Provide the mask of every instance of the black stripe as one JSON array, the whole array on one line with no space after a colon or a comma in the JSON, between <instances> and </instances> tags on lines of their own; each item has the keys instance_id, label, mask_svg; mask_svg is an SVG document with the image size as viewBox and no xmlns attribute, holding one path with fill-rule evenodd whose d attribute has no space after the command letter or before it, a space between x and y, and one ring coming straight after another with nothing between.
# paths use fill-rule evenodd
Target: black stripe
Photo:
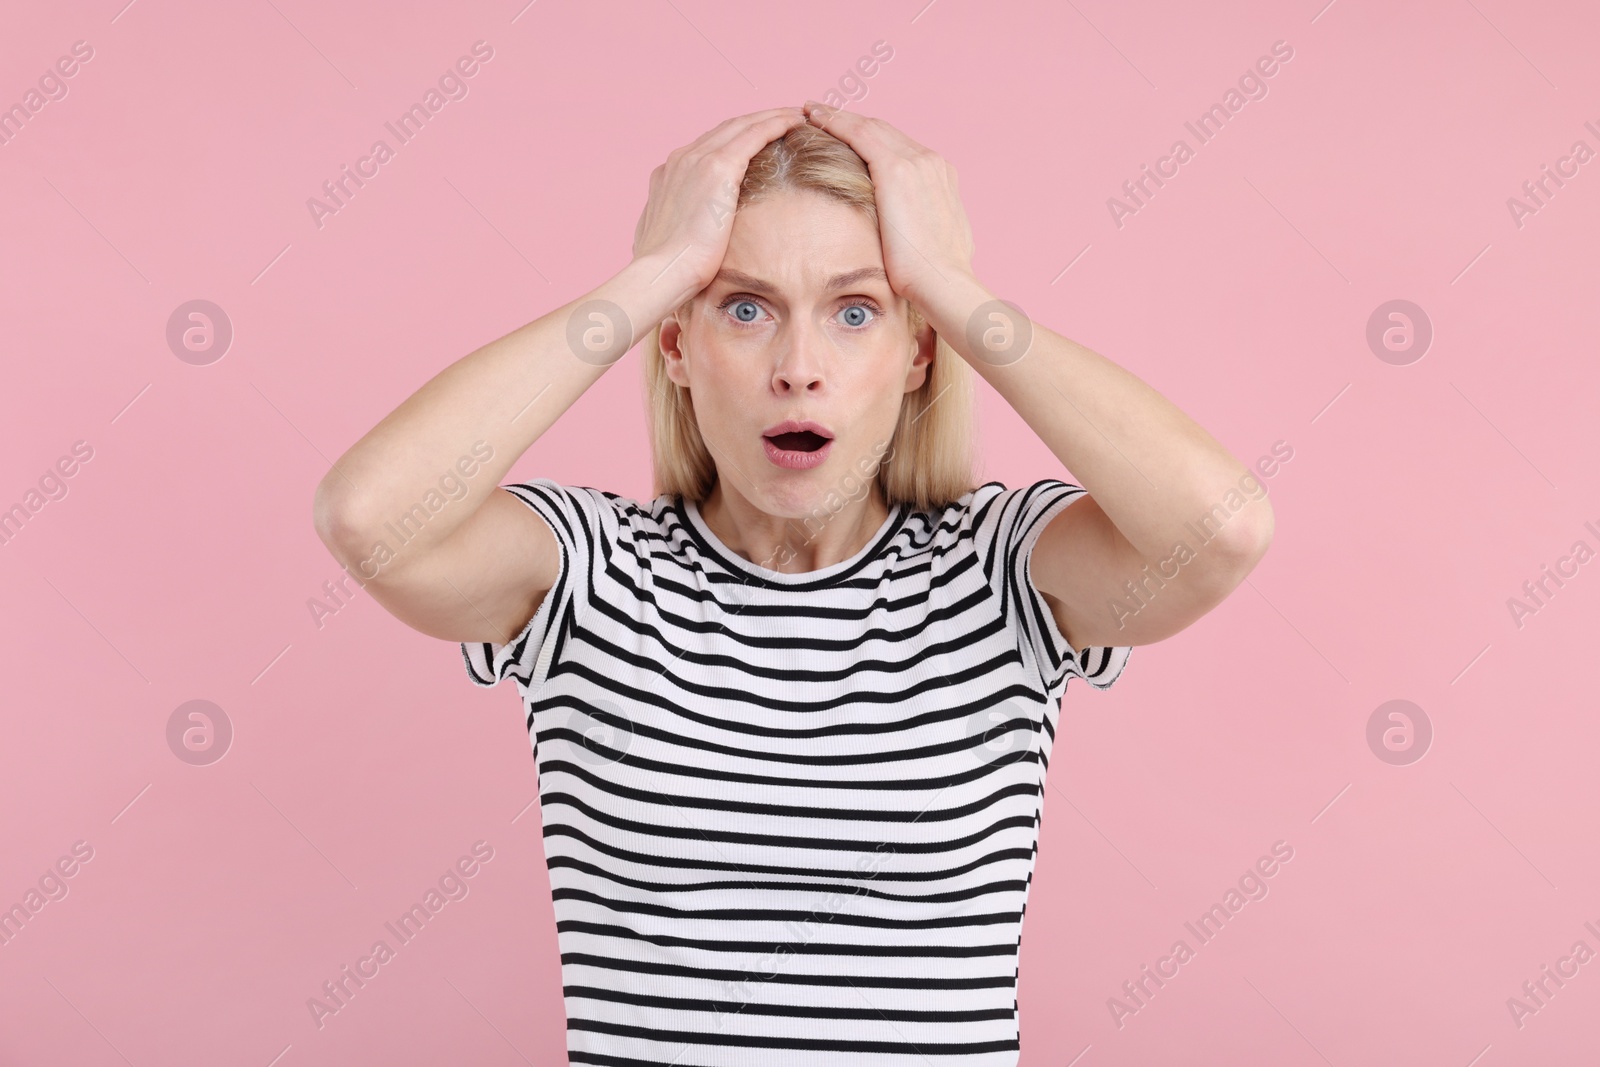
<instances>
[{"instance_id":1,"label":"black stripe","mask_svg":"<svg viewBox=\"0 0 1600 1067\"><path fill-rule=\"evenodd\" d=\"M609 900L597 894L576 888L558 887L551 892L554 900L575 900L596 905L608 911L671 918L681 921L726 920L741 922L757 922L796 923L816 919L817 909L810 910L745 907L741 908L687 909L643 902ZM1017 923L1021 920L1021 910L1009 912L986 913L907 920L829 911L824 921L835 925L894 930L960 929Z\"/></svg>"},{"instance_id":2,"label":"black stripe","mask_svg":"<svg viewBox=\"0 0 1600 1067\"><path fill-rule=\"evenodd\" d=\"M630 878L570 856L552 856L547 861L548 870L567 869L576 870L592 878L660 894L729 890L831 893L848 892L873 899L910 903L945 903L971 900L983 895L1021 891L1025 886L1026 880L1010 879L992 882L963 890L939 893L914 895L890 893L880 890L835 883L734 880L687 883L656 882ZM874 875L872 880L880 880L883 875ZM1019 858L1026 858L1026 854L1019 850ZM813 872L793 871L796 875Z\"/></svg>"},{"instance_id":3,"label":"black stripe","mask_svg":"<svg viewBox=\"0 0 1600 1067\"><path fill-rule=\"evenodd\" d=\"M796 946L792 954L807 953L869 957L918 958L968 958L998 956L1010 957L1016 950L1015 941L1000 944L978 945L947 945L924 944L903 946L885 945L856 945L845 943L807 942ZM681 947L714 952L769 953L778 947L771 940L753 941L719 941L664 935L643 934L624 926L575 920L562 920L557 923L557 930L641 942L666 947Z\"/></svg>"},{"instance_id":4,"label":"black stripe","mask_svg":"<svg viewBox=\"0 0 1600 1067\"><path fill-rule=\"evenodd\" d=\"M662 996L628 992L581 985L567 985L563 987L563 996L579 999L597 1000L684 1011L710 1011L722 1014L742 1014L800 1018L823 1018L845 1020L869 1020L882 1018L894 1021L924 1022L990 1021L1015 1018L1016 1008L1003 1008L929 1011L923 1010L831 1007L824 1005L780 1005Z\"/></svg>"},{"instance_id":5,"label":"black stripe","mask_svg":"<svg viewBox=\"0 0 1600 1067\"><path fill-rule=\"evenodd\" d=\"M545 736L553 740L558 738L584 744L590 750L643 770L671 774L680 777L794 788L822 788L852 790L922 790L959 786L993 773L992 765L982 764L962 773L932 778L881 779L832 779L781 777L654 760L630 752L622 752L563 728L546 730ZM899 763L976 746L982 737L970 741L962 740L900 752ZM1043 753L1039 750L1030 748L1017 753L1015 759L1006 762L1027 763L1038 761ZM601 709L591 709L589 717L609 723L612 717ZM555 769L565 763L553 760L541 765L543 769ZM1055 736L1050 723L1046 719L1045 727ZM749 755L745 750L729 750ZM870 762L882 762L878 757Z\"/></svg>"},{"instance_id":6,"label":"black stripe","mask_svg":"<svg viewBox=\"0 0 1600 1067\"><path fill-rule=\"evenodd\" d=\"M568 1019L568 1030L587 1030L655 1041L752 1048L912 1055L976 1055L982 1053L1014 1050L1019 1047L1016 1039L969 1043L841 1040L731 1034L713 1031L672 1031L584 1019Z\"/></svg>"},{"instance_id":7,"label":"black stripe","mask_svg":"<svg viewBox=\"0 0 1600 1067\"><path fill-rule=\"evenodd\" d=\"M595 822L646 836L760 845L769 848L791 848L872 852L882 847L882 839L852 839L804 837L688 827L657 825L620 817L595 808L579 798L563 792L552 792L540 799L545 809L565 805L580 811ZM897 841L889 843L898 853L952 852L984 840L1008 828L1031 825L1031 819L1020 816L1010 816L999 820L976 832L960 838L913 842Z\"/></svg>"},{"instance_id":8,"label":"black stripe","mask_svg":"<svg viewBox=\"0 0 1600 1067\"><path fill-rule=\"evenodd\" d=\"M558 771L577 777L597 790L621 798L682 808L764 815L785 818L805 818L887 823L940 822L963 818L990 808L1011 796L1039 794L1040 788L1036 782L1013 783L1002 787L981 798L951 808L896 809L829 808L817 805L788 805L725 800L627 787L608 780L568 761L550 761L541 768L541 773L550 774ZM1022 720L1012 720L1028 730L1029 724ZM979 734L975 739L981 743L985 738Z\"/></svg>"},{"instance_id":9,"label":"black stripe","mask_svg":"<svg viewBox=\"0 0 1600 1067\"><path fill-rule=\"evenodd\" d=\"M957 978L935 978L924 975L896 976L780 973L760 976L761 983L834 987L858 986L862 987L925 990L966 990L1011 987L1016 979L1013 973ZM736 969L704 968L620 959L579 952L562 952L561 965L593 966L597 969L715 981L744 981L750 978L750 972Z\"/></svg>"},{"instance_id":10,"label":"black stripe","mask_svg":"<svg viewBox=\"0 0 1600 1067\"><path fill-rule=\"evenodd\" d=\"M697 870L725 870L756 874L774 874L791 876L797 873L793 867L719 860L691 859L677 856L645 854L598 840L575 826L557 824L544 827L543 836L547 839L557 837L571 837L604 854L644 865ZM922 871L880 870L874 874L873 880L936 881L952 879L986 865L1031 857L1031 850L1012 847L993 851L957 867ZM860 878L863 872L807 868L808 873L826 877Z\"/></svg>"}]
</instances>

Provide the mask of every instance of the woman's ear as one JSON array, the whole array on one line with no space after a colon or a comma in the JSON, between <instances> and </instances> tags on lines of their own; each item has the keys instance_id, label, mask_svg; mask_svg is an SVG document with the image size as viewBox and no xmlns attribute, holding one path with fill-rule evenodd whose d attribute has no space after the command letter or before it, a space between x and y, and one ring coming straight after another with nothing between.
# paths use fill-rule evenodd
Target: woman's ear
<instances>
[{"instance_id":1,"label":"woman's ear","mask_svg":"<svg viewBox=\"0 0 1600 1067\"><path fill-rule=\"evenodd\" d=\"M911 357L904 391L910 393L921 387L931 372L931 365L936 356L937 337L931 326L925 320L913 335L910 343Z\"/></svg>"},{"instance_id":2,"label":"woman's ear","mask_svg":"<svg viewBox=\"0 0 1600 1067\"><path fill-rule=\"evenodd\" d=\"M677 317L675 313L665 318L660 326L659 343L665 371L670 381L681 387L688 387L689 383L684 363L682 344L683 329Z\"/></svg>"}]
</instances>

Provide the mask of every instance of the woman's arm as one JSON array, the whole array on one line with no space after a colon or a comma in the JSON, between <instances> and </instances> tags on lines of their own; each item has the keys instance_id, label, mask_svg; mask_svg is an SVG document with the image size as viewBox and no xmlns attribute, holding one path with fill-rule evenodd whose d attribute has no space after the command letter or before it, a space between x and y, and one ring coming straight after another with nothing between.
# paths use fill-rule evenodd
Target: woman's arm
<instances>
[{"instance_id":1,"label":"woman's arm","mask_svg":"<svg viewBox=\"0 0 1600 1067\"><path fill-rule=\"evenodd\" d=\"M582 359L568 347L568 324L584 305L601 300L622 308L630 322L657 322L669 312L674 294L650 281L661 265L637 259L600 287L455 361L421 387L345 452L318 484L313 503L314 527L332 554L387 610L418 630L447 640L505 642L520 629L557 577L560 559L553 533L530 509L498 487L514 463L609 367L601 358ZM618 319L611 328L632 332ZM633 336L616 342L631 347Z\"/></svg>"},{"instance_id":2,"label":"woman's arm","mask_svg":"<svg viewBox=\"0 0 1600 1067\"><path fill-rule=\"evenodd\" d=\"M1034 584L1050 605L1061 633L1073 648L1151 644L1183 630L1220 604L1243 581L1270 546L1275 518L1260 481L1207 431L1141 379L1105 357L1005 308L975 279L951 274L948 284L929 292L929 321L1006 400L1090 494L1050 520L1033 549L1030 568ZM966 326L976 310L985 328L1018 336L1031 330L1026 353L973 349Z\"/></svg>"},{"instance_id":3,"label":"woman's arm","mask_svg":"<svg viewBox=\"0 0 1600 1067\"><path fill-rule=\"evenodd\" d=\"M1253 475L1206 431L1139 378L1096 353L1020 316L979 283L972 270L973 243L951 164L883 121L819 106L808 107L808 119L851 145L870 165L878 204L885 265L892 286L921 310L934 330L1003 396L1090 494L1053 518L1034 547L1030 565L1034 584L1050 604L1062 634L1074 648L1152 643L1174 634L1210 611L1241 583L1270 544L1274 515L1264 496L1246 503L1241 489ZM1190 526L1209 515L1218 533L1200 544ZM1184 541L1194 550L1191 557L1175 556L1174 547ZM1142 589L1143 606L1129 594L1129 582ZM1117 603L1138 608L1137 613L1114 610Z\"/></svg>"},{"instance_id":4,"label":"woman's arm","mask_svg":"<svg viewBox=\"0 0 1600 1067\"><path fill-rule=\"evenodd\" d=\"M780 108L729 119L690 145L676 150L651 174L649 196L635 233L634 258L621 272L591 292L458 359L422 386L350 448L319 483L313 502L313 525L330 552L391 614L424 633L452 641L507 641L523 628L559 575L560 556L552 531L528 507L498 487L515 462L634 342L707 284L720 266L731 229L725 204L728 188L737 189L752 154L805 118L797 108Z\"/></svg>"}]
</instances>

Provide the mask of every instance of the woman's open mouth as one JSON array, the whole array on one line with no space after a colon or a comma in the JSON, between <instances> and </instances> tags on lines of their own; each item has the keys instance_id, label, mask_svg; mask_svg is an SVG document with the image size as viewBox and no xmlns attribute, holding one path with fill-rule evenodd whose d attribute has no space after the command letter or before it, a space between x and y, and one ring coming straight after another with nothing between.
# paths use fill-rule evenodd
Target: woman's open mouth
<instances>
[{"instance_id":1,"label":"woman's open mouth","mask_svg":"<svg viewBox=\"0 0 1600 1067\"><path fill-rule=\"evenodd\" d=\"M763 442L769 461L786 469L811 469L823 463L831 450L832 436L825 428L815 423L790 420L768 429L763 435Z\"/></svg>"}]
</instances>

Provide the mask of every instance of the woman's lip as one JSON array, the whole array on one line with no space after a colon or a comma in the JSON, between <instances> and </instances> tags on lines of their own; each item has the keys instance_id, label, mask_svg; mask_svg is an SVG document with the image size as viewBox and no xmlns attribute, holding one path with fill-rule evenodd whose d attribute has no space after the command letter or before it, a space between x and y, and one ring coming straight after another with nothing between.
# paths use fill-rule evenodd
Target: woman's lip
<instances>
[{"instance_id":1,"label":"woman's lip","mask_svg":"<svg viewBox=\"0 0 1600 1067\"><path fill-rule=\"evenodd\" d=\"M818 436L828 439L832 439L834 435L822 425L810 420L787 420L762 432L764 436L776 436L790 432L815 432Z\"/></svg>"},{"instance_id":2,"label":"woman's lip","mask_svg":"<svg viewBox=\"0 0 1600 1067\"><path fill-rule=\"evenodd\" d=\"M832 440L827 440L817 450L810 451L781 449L769 438L763 437L763 445L770 462L781 468L799 470L813 469L823 463L831 450Z\"/></svg>"}]
</instances>

